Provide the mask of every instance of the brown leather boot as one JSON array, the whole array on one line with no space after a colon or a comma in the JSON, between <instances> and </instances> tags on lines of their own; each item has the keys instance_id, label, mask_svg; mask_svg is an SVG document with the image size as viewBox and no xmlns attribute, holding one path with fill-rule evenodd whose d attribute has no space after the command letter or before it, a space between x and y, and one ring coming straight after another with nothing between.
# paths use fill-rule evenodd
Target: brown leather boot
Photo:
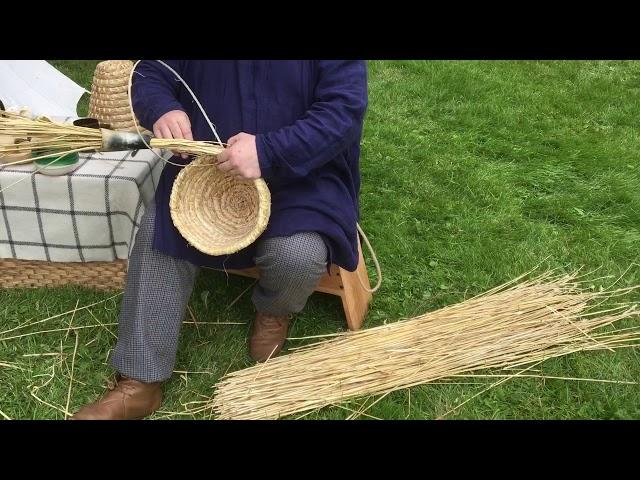
<instances>
[{"instance_id":1,"label":"brown leather boot","mask_svg":"<svg viewBox=\"0 0 640 480\"><path fill-rule=\"evenodd\" d=\"M70 420L138 420L150 415L160 407L162 400L162 383L144 383L122 376L118 375L115 386L111 387L97 402L82 407Z\"/></svg>"},{"instance_id":2,"label":"brown leather boot","mask_svg":"<svg viewBox=\"0 0 640 480\"><path fill-rule=\"evenodd\" d=\"M262 362L277 355L283 347L288 333L288 329L290 320L289 316L278 316L270 315L258 312L255 320L253 324L249 345L250 356L257 362Z\"/></svg>"}]
</instances>

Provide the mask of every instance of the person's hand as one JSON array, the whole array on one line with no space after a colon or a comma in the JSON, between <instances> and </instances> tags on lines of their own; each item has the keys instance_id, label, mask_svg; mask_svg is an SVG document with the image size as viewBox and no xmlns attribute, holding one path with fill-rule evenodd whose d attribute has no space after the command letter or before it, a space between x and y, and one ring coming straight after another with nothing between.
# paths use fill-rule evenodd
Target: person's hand
<instances>
[{"instance_id":1,"label":"person's hand","mask_svg":"<svg viewBox=\"0 0 640 480\"><path fill-rule=\"evenodd\" d=\"M218 164L218 168L222 171L240 178L249 179L257 179L261 177L261 172L259 164L256 146L255 136L243 132L231 137L228 141L228 146L224 151L217 155Z\"/></svg>"},{"instance_id":2,"label":"person's hand","mask_svg":"<svg viewBox=\"0 0 640 480\"><path fill-rule=\"evenodd\" d=\"M153 133L156 138L173 139L182 139L193 140L190 121L186 113L181 110L173 110L164 114L157 120L153 126ZM189 155L177 151L172 151L176 155L180 155L185 160Z\"/></svg>"}]
</instances>

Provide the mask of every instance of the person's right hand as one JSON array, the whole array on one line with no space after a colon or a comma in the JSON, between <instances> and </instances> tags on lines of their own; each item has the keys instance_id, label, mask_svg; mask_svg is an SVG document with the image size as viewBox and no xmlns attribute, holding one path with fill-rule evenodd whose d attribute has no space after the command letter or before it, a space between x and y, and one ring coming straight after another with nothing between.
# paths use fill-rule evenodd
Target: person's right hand
<instances>
[{"instance_id":1,"label":"person's right hand","mask_svg":"<svg viewBox=\"0 0 640 480\"><path fill-rule=\"evenodd\" d=\"M164 114L157 120L153 126L153 132L155 137L169 139L182 139L193 140L190 121L186 113L181 110L173 110ZM174 151L173 154L180 155L184 159L188 158L187 154Z\"/></svg>"}]
</instances>

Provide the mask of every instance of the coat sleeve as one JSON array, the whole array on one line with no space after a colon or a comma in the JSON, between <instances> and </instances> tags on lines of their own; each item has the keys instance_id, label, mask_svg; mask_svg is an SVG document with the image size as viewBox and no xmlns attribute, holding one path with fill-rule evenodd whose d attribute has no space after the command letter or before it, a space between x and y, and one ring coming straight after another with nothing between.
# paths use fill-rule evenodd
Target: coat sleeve
<instances>
[{"instance_id":1,"label":"coat sleeve","mask_svg":"<svg viewBox=\"0 0 640 480\"><path fill-rule=\"evenodd\" d=\"M185 110L178 100L178 91L181 84L171 71L161 64L151 59L139 62L133 75L132 92L132 103L134 111L141 124L148 130L152 130L155 123L162 115L173 110ZM182 72L184 61L170 60L162 60L182 76Z\"/></svg>"},{"instance_id":2,"label":"coat sleeve","mask_svg":"<svg viewBox=\"0 0 640 480\"><path fill-rule=\"evenodd\" d=\"M320 167L335 158L355 141L359 141L367 105L367 70L365 61L317 61L318 75L313 97L313 103L304 116L291 125L282 128L278 130L256 135L256 145L262 176L266 179L293 179L306 176L309 172Z\"/></svg>"}]
</instances>

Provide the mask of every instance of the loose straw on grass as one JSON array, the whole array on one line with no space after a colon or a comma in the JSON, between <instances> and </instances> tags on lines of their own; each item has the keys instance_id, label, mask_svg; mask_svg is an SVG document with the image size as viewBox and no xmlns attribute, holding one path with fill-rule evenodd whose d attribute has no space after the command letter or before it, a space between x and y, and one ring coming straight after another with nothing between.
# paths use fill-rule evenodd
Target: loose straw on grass
<instances>
[{"instance_id":1,"label":"loose straw on grass","mask_svg":"<svg viewBox=\"0 0 640 480\"><path fill-rule=\"evenodd\" d=\"M533 367L541 363L547 359L544 359L535 363L529 367L510 375L508 375L501 379L485 388L479 392L468 398L456 406L450 409L446 412L438 417L438 419L442 419L451 413L457 410L462 406L470 401L475 398L489 390L509 380L521 375L521 373L529 370Z\"/></svg>"},{"instance_id":2,"label":"loose straw on grass","mask_svg":"<svg viewBox=\"0 0 640 480\"><path fill-rule=\"evenodd\" d=\"M198 320L197 325L247 325L248 322L205 322L199 321ZM197 322L189 321L185 321L182 323L189 325L195 325L196 323Z\"/></svg>"},{"instance_id":3,"label":"loose straw on grass","mask_svg":"<svg viewBox=\"0 0 640 480\"><path fill-rule=\"evenodd\" d=\"M639 316L635 304L620 304L611 308L594 308L615 296L630 292L633 288L596 292L582 291L576 275L558 275L547 272L531 280L517 279L463 302L407 320L342 335L332 339L303 347L291 354L271 359L265 363L226 375L218 385L209 406L220 419L257 419L276 418L316 409L368 395L384 395L397 390L486 369L524 368L504 377L489 388L522 375L538 363L548 359L583 351L624 348L640 345L640 326L631 327L623 332L610 331L605 328L623 319ZM459 408L460 404L444 415Z\"/></svg>"},{"instance_id":4,"label":"loose straw on grass","mask_svg":"<svg viewBox=\"0 0 640 480\"><path fill-rule=\"evenodd\" d=\"M83 310L108 301L122 295L122 292L121 292L102 300L98 301L88 305L83 306L78 308L76 302L76 306L74 309L67 311L33 322L28 321L15 327L0 332L0 335L4 335L11 332L24 328L49 321L54 319L62 317L69 314L75 315L76 312Z\"/></svg>"},{"instance_id":5,"label":"loose straw on grass","mask_svg":"<svg viewBox=\"0 0 640 480\"><path fill-rule=\"evenodd\" d=\"M25 357L32 357L51 356L57 356L61 355L57 352L52 352L48 353L42 353L24 354L21 356Z\"/></svg>"},{"instance_id":6,"label":"loose straw on grass","mask_svg":"<svg viewBox=\"0 0 640 480\"><path fill-rule=\"evenodd\" d=\"M79 302L79 298L78 298L70 320L69 322L69 326L64 338L65 342L68 337L69 332L70 332L74 317L75 317L75 313L77 312Z\"/></svg>"},{"instance_id":7,"label":"loose straw on grass","mask_svg":"<svg viewBox=\"0 0 640 480\"><path fill-rule=\"evenodd\" d=\"M628 385L640 385L640 382L617 380L574 377L554 376L526 374L517 376L520 378L532 378L548 380L546 379L568 381L580 381L598 383L604 383ZM453 377L483 378L506 377L510 375L498 374L468 374L466 375L454 375ZM442 384L453 385L454 383L445 382Z\"/></svg>"},{"instance_id":8,"label":"loose straw on grass","mask_svg":"<svg viewBox=\"0 0 640 480\"><path fill-rule=\"evenodd\" d=\"M190 316L193 321L194 326L195 325L198 337L200 336L200 332L197 320L193 311L190 305L188 303L187 308L188 312Z\"/></svg>"},{"instance_id":9,"label":"loose straw on grass","mask_svg":"<svg viewBox=\"0 0 640 480\"><path fill-rule=\"evenodd\" d=\"M117 335L115 334L110 330L106 327L106 324L102 323L93 313L89 308L88 312L100 326L102 326L104 330L105 330L117 340Z\"/></svg>"},{"instance_id":10,"label":"loose straw on grass","mask_svg":"<svg viewBox=\"0 0 640 480\"><path fill-rule=\"evenodd\" d=\"M35 391L31 390L30 393L37 401L64 414L66 416L71 416L72 414L67 410L62 407L48 402L42 399L35 394Z\"/></svg>"},{"instance_id":11,"label":"loose straw on grass","mask_svg":"<svg viewBox=\"0 0 640 480\"><path fill-rule=\"evenodd\" d=\"M70 378L66 404L65 409L65 415L64 419L66 420L68 418L67 413L69 411L69 407L73 382L74 369L76 356L79 340L79 336L77 331L78 330L74 331L75 335L75 344L72 358L72 362L70 374Z\"/></svg>"},{"instance_id":12,"label":"loose straw on grass","mask_svg":"<svg viewBox=\"0 0 640 480\"><path fill-rule=\"evenodd\" d=\"M24 371L25 369L17 364L13 363L4 362L0 362L0 367L15 369Z\"/></svg>"},{"instance_id":13,"label":"loose straw on grass","mask_svg":"<svg viewBox=\"0 0 640 480\"><path fill-rule=\"evenodd\" d=\"M67 331L69 327L61 328L31 332L24 334L7 337L0 338L0 342L1 341L11 340L36 335L47 333L59 332L63 331ZM99 327L114 326L118 323L101 323L99 324L95 324L79 326L71 327L71 330L75 331L82 329Z\"/></svg>"}]
</instances>

